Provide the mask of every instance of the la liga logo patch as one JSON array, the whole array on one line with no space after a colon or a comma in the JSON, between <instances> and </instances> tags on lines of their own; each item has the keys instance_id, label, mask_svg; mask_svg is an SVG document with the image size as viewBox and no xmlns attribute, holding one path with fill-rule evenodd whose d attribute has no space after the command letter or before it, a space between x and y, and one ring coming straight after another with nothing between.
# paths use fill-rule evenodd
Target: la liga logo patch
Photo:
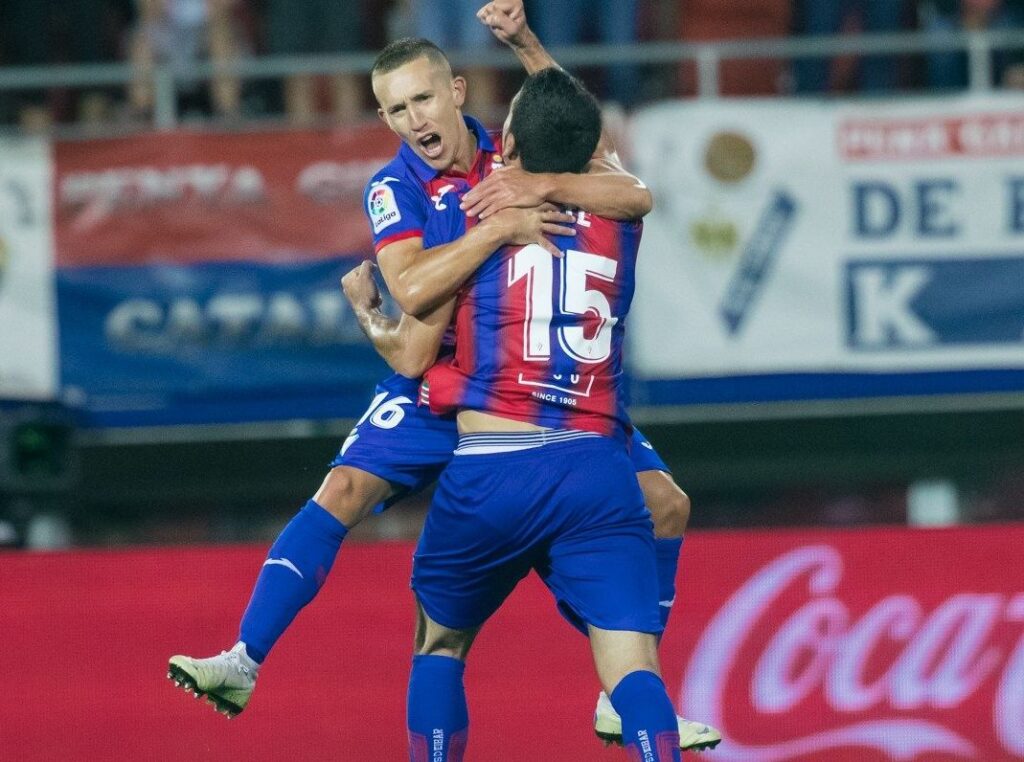
<instances>
[{"instance_id":1,"label":"la liga logo patch","mask_svg":"<svg viewBox=\"0 0 1024 762\"><path fill-rule=\"evenodd\" d=\"M401 220L401 215L392 189L386 183L372 187L367 200L367 205L373 228L374 234L378 234L384 229L396 223Z\"/></svg>"},{"instance_id":2,"label":"la liga logo patch","mask_svg":"<svg viewBox=\"0 0 1024 762\"><path fill-rule=\"evenodd\" d=\"M386 189L380 188L374 191L371 197L371 213L378 215L383 214L386 207L386 203L384 199Z\"/></svg>"}]
</instances>

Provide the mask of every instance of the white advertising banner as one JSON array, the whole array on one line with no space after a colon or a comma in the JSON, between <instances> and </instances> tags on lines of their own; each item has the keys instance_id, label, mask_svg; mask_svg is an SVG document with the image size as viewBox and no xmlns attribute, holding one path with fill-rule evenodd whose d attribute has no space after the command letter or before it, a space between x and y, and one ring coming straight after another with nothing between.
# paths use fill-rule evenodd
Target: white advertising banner
<instances>
[{"instance_id":1,"label":"white advertising banner","mask_svg":"<svg viewBox=\"0 0 1024 762\"><path fill-rule=\"evenodd\" d=\"M0 399L49 399L55 397L57 385L56 317L55 313L53 235L51 208L52 186L52 163L49 143L41 139L0 139Z\"/></svg>"},{"instance_id":2,"label":"white advertising banner","mask_svg":"<svg viewBox=\"0 0 1024 762\"><path fill-rule=\"evenodd\" d=\"M687 379L788 374L820 374L821 379L861 374L1021 372L1024 368L1024 98L1007 95L982 98L928 99L878 102L767 100L665 102L637 113L630 128L635 169L655 193L655 209L648 218L638 271L637 295L630 321L633 372L642 379Z\"/></svg>"}]
</instances>

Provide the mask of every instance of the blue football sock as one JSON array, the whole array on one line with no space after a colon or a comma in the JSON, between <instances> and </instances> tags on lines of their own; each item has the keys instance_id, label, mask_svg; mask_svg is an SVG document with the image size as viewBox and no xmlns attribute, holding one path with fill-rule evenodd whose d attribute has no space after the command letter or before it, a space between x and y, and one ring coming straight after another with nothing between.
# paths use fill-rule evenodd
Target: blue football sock
<instances>
[{"instance_id":1,"label":"blue football sock","mask_svg":"<svg viewBox=\"0 0 1024 762\"><path fill-rule=\"evenodd\" d=\"M680 762L679 736L676 716L662 680L652 672L640 670L629 673L621 680L612 692L610 698L615 709L622 718L623 742L630 759L646 762Z\"/></svg>"},{"instance_id":2,"label":"blue football sock","mask_svg":"<svg viewBox=\"0 0 1024 762\"><path fill-rule=\"evenodd\" d=\"M463 679L466 663L453 657L434 655L415 655L409 681L407 715L410 762L462 762L465 753L469 722Z\"/></svg>"},{"instance_id":3,"label":"blue football sock","mask_svg":"<svg viewBox=\"0 0 1024 762\"><path fill-rule=\"evenodd\" d=\"M303 508L287 525L270 548L241 622L239 640L245 643L247 653L255 662L262 662L273 646L303 607L313 599L326 579L342 542L348 531L340 521L313 500L309 500Z\"/></svg>"},{"instance_id":4,"label":"blue football sock","mask_svg":"<svg viewBox=\"0 0 1024 762\"><path fill-rule=\"evenodd\" d=\"M655 538L660 609L662 628L666 626L673 607L676 593L676 578L680 553L683 542L683 538Z\"/></svg>"}]
</instances>

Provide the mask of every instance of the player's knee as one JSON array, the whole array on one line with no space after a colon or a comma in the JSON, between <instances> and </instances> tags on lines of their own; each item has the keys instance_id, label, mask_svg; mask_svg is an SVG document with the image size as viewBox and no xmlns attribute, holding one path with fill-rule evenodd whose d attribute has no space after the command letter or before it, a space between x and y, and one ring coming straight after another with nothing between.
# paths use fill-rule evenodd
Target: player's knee
<instances>
[{"instance_id":1,"label":"player's knee","mask_svg":"<svg viewBox=\"0 0 1024 762\"><path fill-rule=\"evenodd\" d=\"M415 655L429 655L446 656L461 660L465 660L475 635L475 631L455 630L442 627L434 623L426 623L417 628L415 647Z\"/></svg>"},{"instance_id":2,"label":"player's knee","mask_svg":"<svg viewBox=\"0 0 1024 762\"><path fill-rule=\"evenodd\" d=\"M445 656L461 660L465 660L468 650L468 643L441 639L435 639L427 638L416 651L416 655L428 655Z\"/></svg>"},{"instance_id":3,"label":"player's knee","mask_svg":"<svg viewBox=\"0 0 1024 762\"><path fill-rule=\"evenodd\" d=\"M660 490L657 499L649 503L648 507L651 512L655 530L655 535L660 538L675 538L683 535L687 527L691 510L691 502L689 496L673 483L673 489Z\"/></svg>"},{"instance_id":4,"label":"player's knee","mask_svg":"<svg viewBox=\"0 0 1024 762\"><path fill-rule=\"evenodd\" d=\"M313 499L343 524L350 529L371 513L376 504L381 501L375 491L370 485L363 483L362 472L345 466L337 466L330 471Z\"/></svg>"}]
</instances>

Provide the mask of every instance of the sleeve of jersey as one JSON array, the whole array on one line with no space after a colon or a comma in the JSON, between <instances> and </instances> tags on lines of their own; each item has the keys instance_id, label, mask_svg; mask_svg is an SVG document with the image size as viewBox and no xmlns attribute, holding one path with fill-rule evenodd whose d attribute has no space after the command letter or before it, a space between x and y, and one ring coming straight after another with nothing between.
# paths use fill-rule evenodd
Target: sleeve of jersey
<instances>
[{"instance_id":1,"label":"sleeve of jersey","mask_svg":"<svg viewBox=\"0 0 1024 762\"><path fill-rule=\"evenodd\" d=\"M464 396L465 385L467 381L466 377L455 368L453 358L449 357L440 360L427 371L421 384L419 404L429 406L430 411L435 414L442 415L457 411L458 407Z\"/></svg>"},{"instance_id":2,"label":"sleeve of jersey","mask_svg":"<svg viewBox=\"0 0 1024 762\"><path fill-rule=\"evenodd\" d=\"M370 224L375 252L379 252L383 247L400 240L422 236L426 216L422 192L412 186L409 180L401 180L388 176L376 178L367 186L364 196L364 208Z\"/></svg>"}]
</instances>

